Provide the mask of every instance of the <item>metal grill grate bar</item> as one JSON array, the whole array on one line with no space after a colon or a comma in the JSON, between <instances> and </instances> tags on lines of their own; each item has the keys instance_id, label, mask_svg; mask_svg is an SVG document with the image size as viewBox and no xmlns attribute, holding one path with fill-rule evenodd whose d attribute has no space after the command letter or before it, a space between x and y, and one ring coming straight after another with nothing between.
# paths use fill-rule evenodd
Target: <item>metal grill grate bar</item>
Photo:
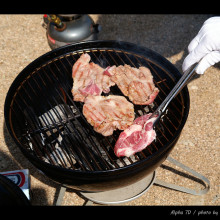
<instances>
[{"instance_id":1,"label":"metal grill grate bar","mask_svg":"<svg viewBox=\"0 0 220 220\"><path fill-rule=\"evenodd\" d=\"M70 53L55 59L43 65L32 73L21 85L17 92L15 101L11 109L23 133L20 138L27 148L29 150L40 159L57 166L77 170L77 169L94 171L99 170L108 170L125 166L148 157L165 145L174 134L181 122L179 119L183 114L183 100L180 93L175 99L175 102L171 102L168 112L156 128L157 138L154 142L141 152L137 153L133 156L128 158L117 158L114 154L114 146L121 131L115 131L112 136L106 137L96 133L82 114L83 103L74 102L71 95L72 83L72 66L82 53L89 53L93 62L105 67L112 65L119 65L128 64L134 67L147 66L151 71L154 76L154 81L160 92L153 104L147 107L143 106L135 106L135 111L136 117L154 111L168 93L172 88L172 84L168 84L166 80L173 81L173 87L175 82L168 73L166 75L167 79L161 77L158 71L162 71L154 64L145 58L124 51L105 49L107 50L92 49L79 52ZM23 125L22 120L18 119L20 114L26 119L27 124ZM110 93L115 94L114 88Z\"/></svg>"}]
</instances>

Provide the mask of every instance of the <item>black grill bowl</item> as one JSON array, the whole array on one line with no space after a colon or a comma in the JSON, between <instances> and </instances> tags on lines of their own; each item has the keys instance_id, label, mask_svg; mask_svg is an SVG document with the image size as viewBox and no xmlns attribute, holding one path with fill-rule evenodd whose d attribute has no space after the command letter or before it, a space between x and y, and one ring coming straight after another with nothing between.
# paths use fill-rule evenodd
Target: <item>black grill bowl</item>
<instances>
[{"instance_id":1,"label":"black grill bowl","mask_svg":"<svg viewBox=\"0 0 220 220\"><path fill-rule=\"evenodd\" d=\"M43 55L28 65L16 78L9 89L5 102L5 122L10 134L20 149L27 158L31 162L47 176L57 182L85 191L102 191L114 189L130 185L143 178L155 170L167 157L175 145L179 137L188 116L189 108L189 94L186 86L170 104L166 113L156 127L157 139L144 150L129 158L117 158L113 152L115 143L121 131L115 131L111 137L105 137L95 132L87 122L82 113L83 103L73 101L71 90L73 82L72 77L72 66L82 53L89 53L93 61L104 68L110 65L119 65L128 64L134 67L147 66L153 74L155 85L159 88L160 92L153 104L147 107L135 105L135 116L138 117L143 114L154 111L167 95L181 76L180 72L169 61L159 54L147 48L126 42L114 41L91 41L65 46L51 51ZM123 95L115 85L111 90L111 94Z\"/></svg>"}]
</instances>

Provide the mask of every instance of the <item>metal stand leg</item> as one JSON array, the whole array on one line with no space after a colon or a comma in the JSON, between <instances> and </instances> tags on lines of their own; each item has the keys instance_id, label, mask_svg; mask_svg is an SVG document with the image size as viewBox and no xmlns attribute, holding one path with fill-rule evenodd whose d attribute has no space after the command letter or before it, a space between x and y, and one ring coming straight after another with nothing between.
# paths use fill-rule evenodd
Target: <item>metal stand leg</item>
<instances>
[{"instance_id":1,"label":"metal stand leg","mask_svg":"<svg viewBox=\"0 0 220 220\"><path fill-rule=\"evenodd\" d=\"M57 200L55 205L58 206L60 206L62 203L64 195L66 191L66 187L62 185L61 185Z\"/></svg>"},{"instance_id":2,"label":"metal stand leg","mask_svg":"<svg viewBox=\"0 0 220 220\"><path fill-rule=\"evenodd\" d=\"M210 187L210 182L207 178L188 167L174 159L170 157L167 157L167 160L177 166L191 174L196 178L200 180L197 182L202 182L202 186L203 184L205 187L204 189L198 190L191 189L187 188L177 185L160 180L156 178L154 178L153 184L159 185L167 188L183 192L194 195L203 195L207 193L209 191ZM63 198L66 191L66 187L63 185L61 185L56 203L54 204L57 206L61 205L62 203ZM87 199L84 204L84 206L90 206L94 204L94 202L88 199Z\"/></svg>"},{"instance_id":3,"label":"metal stand leg","mask_svg":"<svg viewBox=\"0 0 220 220\"><path fill-rule=\"evenodd\" d=\"M92 206L94 203L90 200L86 200L84 204L82 205L85 206Z\"/></svg>"},{"instance_id":4,"label":"metal stand leg","mask_svg":"<svg viewBox=\"0 0 220 220\"><path fill-rule=\"evenodd\" d=\"M167 160L172 163L186 171L190 173L194 176L200 179L204 184L204 185L208 184L207 185L204 189L196 191L196 190L191 189L180 186L174 184L168 183L158 179L155 179L154 185L155 184L160 185L165 187L168 188L183 192L190 194L197 195L201 195L205 194L209 191L210 187L210 181L205 177L188 167L174 159L170 157L168 157Z\"/></svg>"},{"instance_id":5,"label":"metal stand leg","mask_svg":"<svg viewBox=\"0 0 220 220\"><path fill-rule=\"evenodd\" d=\"M63 198L65 194L67 188L63 185L61 185L59 190L58 197L55 203L55 206L60 206L62 204ZM92 206L94 203L90 200L89 199L85 201L84 206Z\"/></svg>"}]
</instances>

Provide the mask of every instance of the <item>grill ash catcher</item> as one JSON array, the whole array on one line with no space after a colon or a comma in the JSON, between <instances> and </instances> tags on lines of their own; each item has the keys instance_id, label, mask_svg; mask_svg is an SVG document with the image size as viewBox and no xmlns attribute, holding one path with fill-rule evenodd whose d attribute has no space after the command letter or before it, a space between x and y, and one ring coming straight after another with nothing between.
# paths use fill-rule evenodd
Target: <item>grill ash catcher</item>
<instances>
[{"instance_id":1,"label":"grill ash catcher","mask_svg":"<svg viewBox=\"0 0 220 220\"><path fill-rule=\"evenodd\" d=\"M82 113L83 103L73 101L71 90L73 85L72 74L72 66L83 53L87 53L91 56L92 62L96 63L103 67L126 64L136 67L145 66L150 69L156 85L160 91L153 104L146 107L134 105L136 118L150 112L154 112L163 101L181 77L180 73L175 66L162 56L151 50L131 43L118 41L102 41L98 40L71 44L52 50L38 58L26 67L16 78L12 84L6 96L4 112L6 126L11 136L22 152L32 164L49 178L61 184L59 195L56 204L60 206L67 186L75 189L86 199L93 202L103 204L116 204L130 201L142 195L154 184L196 195L201 195L207 193L209 189L209 180L203 176L168 156L177 142L188 116L190 99L187 87L185 87L170 103L162 118L155 127L157 138L145 149L130 157L116 157L114 153L114 147L121 131L116 131L110 136L105 137L95 132ZM165 160L169 161L194 176L205 188L199 191L164 182L156 178L156 170ZM122 95L117 87L112 87L110 95Z\"/></svg>"},{"instance_id":2,"label":"grill ash catcher","mask_svg":"<svg viewBox=\"0 0 220 220\"><path fill-rule=\"evenodd\" d=\"M98 33L100 32L101 28L100 24L95 24L93 20L89 15L85 14L45 14L44 17L45 26L47 30L46 34L47 36L49 46L53 49L69 44L82 41L95 40L99 39L98 38Z\"/></svg>"},{"instance_id":3,"label":"grill ash catcher","mask_svg":"<svg viewBox=\"0 0 220 220\"><path fill-rule=\"evenodd\" d=\"M144 194L155 184L155 185L182 192L198 196L204 195L209 191L210 187L210 182L207 178L195 171L176 160L169 156L168 155L167 160L168 161L177 167L187 172L187 175L190 174L189 177L199 184L205 187L202 189L198 190L198 188L194 189L188 188L174 184L166 182L162 180L156 178L156 170L142 179L128 186L113 190L97 192L93 192L79 191L78 193L85 201L84 205L93 205L94 203L98 204L107 205L119 205L124 203L129 202L138 198ZM66 190L70 186L60 185L59 191L57 199L55 204L58 206L62 205L63 198L65 194Z\"/></svg>"}]
</instances>

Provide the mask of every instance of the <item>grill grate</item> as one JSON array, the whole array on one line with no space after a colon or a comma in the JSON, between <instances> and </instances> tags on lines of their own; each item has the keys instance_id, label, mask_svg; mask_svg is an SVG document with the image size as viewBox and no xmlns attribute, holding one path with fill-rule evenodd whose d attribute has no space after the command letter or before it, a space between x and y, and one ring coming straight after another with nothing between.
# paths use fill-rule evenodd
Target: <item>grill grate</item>
<instances>
[{"instance_id":1,"label":"grill grate","mask_svg":"<svg viewBox=\"0 0 220 220\"><path fill-rule=\"evenodd\" d=\"M143 65L148 67L151 71L154 77L154 81L160 92L152 105L148 106L141 106L135 105L135 117L154 111L166 96L175 84L175 80L163 69L144 57L128 52L120 50L105 49L92 49L90 50L82 50L77 52L69 53L52 60L36 69L23 81L17 90L12 101L10 109L10 126L16 138L26 150L35 156L44 161L53 165L69 169L87 171L110 170L115 169L129 165L146 158L158 151L161 148L172 138L180 125L184 109L183 99L181 93L170 103L167 112L158 124L156 128L157 137L155 141L144 150L128 158L117 158L114 154L114 146L121 131L115 131L112 136L105 137L95 132L92 127L87 122L82 113L83 103L73 101L71 93L72 85L72 66L82 53L89 53L92 61L105 68L110 65L119 65L128 64L137 68ZM116 85L111 88L111 94L123 95Z\"/></svg>"}]
</instances>

